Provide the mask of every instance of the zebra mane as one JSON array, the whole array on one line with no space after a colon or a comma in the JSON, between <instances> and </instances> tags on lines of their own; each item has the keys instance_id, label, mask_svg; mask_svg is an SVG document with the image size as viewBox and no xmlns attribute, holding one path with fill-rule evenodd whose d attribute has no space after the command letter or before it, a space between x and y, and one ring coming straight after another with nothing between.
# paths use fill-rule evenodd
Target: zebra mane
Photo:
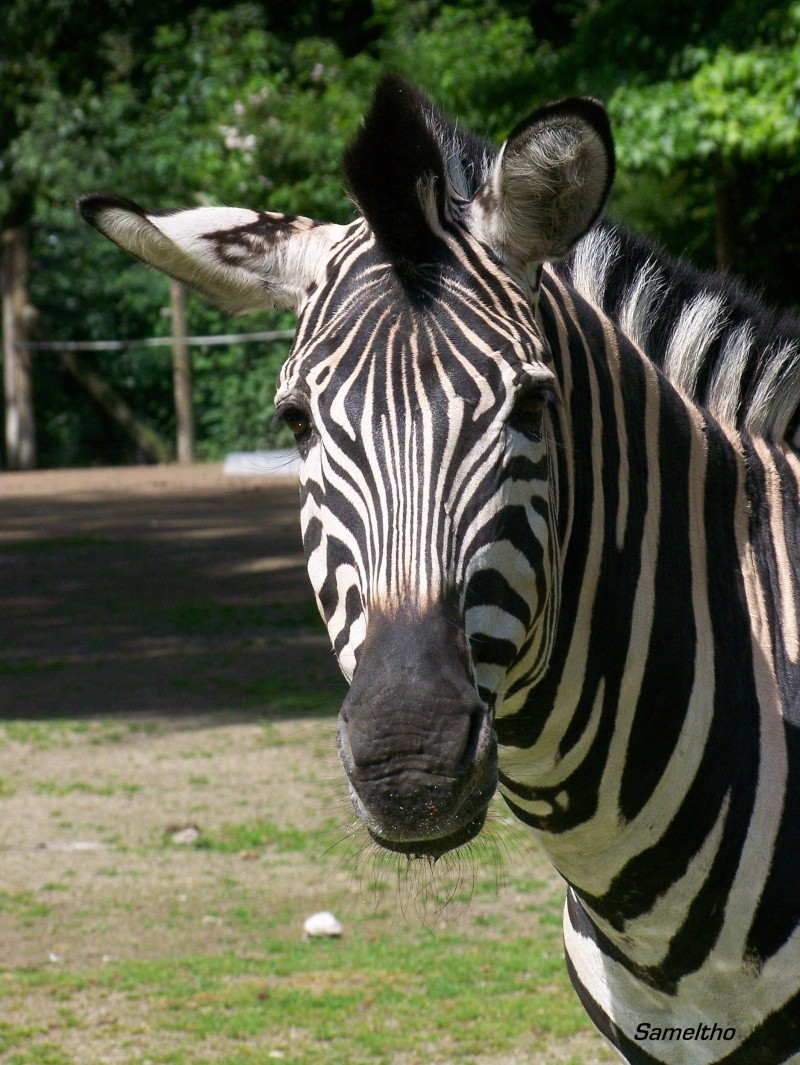
<instances>
[{"instance_id":1,"label":"zebra mane","mask_svg":"<svg viewBox=\"0 0 800 1065\"><path fill-rule=\"evenodd\" d=\"M651 242L609 222L601 222L588 233L569 258L555 266L555 272L603 310L634 343L663 370L667 377L715 416L743 430L772 440L790 440L800 433L800 319L770 309L737 282L720 274L699 271L682 261L673 259Z\"/></svg>"},{"instance_id":2,"label":"zebra mane","mask_svg":"<svg viewBox=\"0 0 800 1065\"><path fill-rule=\"evenodd\" d=\"M569 257L554 266L555 272L602 309L675 385L721 420L753 434L778 441L791 440L800 447L800 319L770 309L733 279L697 270L622 227L601 221L582 239ZM462 203L470 202L489 178L498 153L491 143L448 119L426 96L397 74L386 74L379 83L362 128L345 154L344 165L349 186L375 236L404 279L413 283L419 267L438 261L443 253L440 224Z\"/></svg>"}]
</instances>

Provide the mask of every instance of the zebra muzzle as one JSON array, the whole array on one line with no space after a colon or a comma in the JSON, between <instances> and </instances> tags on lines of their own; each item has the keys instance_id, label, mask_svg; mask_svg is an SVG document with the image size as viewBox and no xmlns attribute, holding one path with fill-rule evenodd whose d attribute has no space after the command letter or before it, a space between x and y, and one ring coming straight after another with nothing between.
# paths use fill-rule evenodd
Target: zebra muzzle
<instances>
[{"instance_id":1,"label":"zebra muzzle","mask_svg":"<svg viewBox=\"0 0 800 1065\"><path fill-rule=\"evenodd\" d=\"M420 614L372 615L350 691L340 713L338 727L338 750L349 781L354 807L373 838L384 847L405 853L436 856L465 843L480 831L497 781L496 739L489 714L470 679L468 651L461 623L449 609L438 606Z\"/></svg>"}]
</instances>

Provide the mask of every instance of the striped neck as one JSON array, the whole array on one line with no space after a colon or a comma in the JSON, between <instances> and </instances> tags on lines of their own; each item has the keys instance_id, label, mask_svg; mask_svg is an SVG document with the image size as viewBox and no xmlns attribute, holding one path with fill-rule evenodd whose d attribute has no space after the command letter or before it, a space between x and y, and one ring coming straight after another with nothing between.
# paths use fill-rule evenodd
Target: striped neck
<instances>
[{"instance_id":1,"label":"striped neck","mask_svg":"<svg viewBox=\"0 0 800 1065\"><path fill-rule=\"evenodd\" d=\"M743 730L753 729L747 710L756 704L753 674L737 678L738 689L721 676L715 635L724 624L727 654L749 662L750 635L742 580L720 597L716 574L736 574L747 531L742 459L725 433L667 382L653 364L617 332L606 317L551 277L546 280L540 306L541 325L551 348L563 398L557 429L562 569L559 615L547 674L515 705L504 705L497 723L502 789L513 809L536 829L558 868L588 898L604 898L614 879L651 836L658 839L675 816L688 784L697 774L722 705ZM713 554L706 547L705 528L714 528Z\"/></svg>"}]
</instances>

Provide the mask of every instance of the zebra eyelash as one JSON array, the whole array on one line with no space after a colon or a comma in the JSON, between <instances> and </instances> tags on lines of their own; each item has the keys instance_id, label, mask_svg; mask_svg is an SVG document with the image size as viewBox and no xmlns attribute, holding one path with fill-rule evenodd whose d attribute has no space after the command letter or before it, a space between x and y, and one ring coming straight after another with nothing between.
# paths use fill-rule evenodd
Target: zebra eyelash
<instances>
[{"instance_id":1,"label":"zebra eyelash","mask_svg":"<svg viewBox=\"0 0 800 1065\"><path fill-rule=\"evenodd\" d=\"M314 423L308 403L301 397L292 396L280 402L271 421L271 428L275 430L286 425L292 430L288 422L288 418L291 412L295 412L308 423L307 428L301 433L295 433L295 439L299 445L307 441L314 428Z\"/></svg>"},{"instance_id":2,"label":"zebra eyelash","mask_svg":"<svg viewBox=\"0 0 800 1065\"><path fill-rule=\"evenodd\" d=\"M560 406L561 400L557 393L552 387L530 384L522 387L515 396L509 415L510 419L517 413L523 413L521 407L526 401L535 400L542 414L548 409Z\"/></svg>"},{"instance_id":3,"label":"zebra eyelash","mask_svg":"<svg viewBox=\"0 0 800 1065\"><path fill-rule=\"evenodd\" d=\"M558 397L552 388L534 385L530 385L520 390L516 397L506 420L506 424L512 431L520 433L532 441L539 442L543 439L544 417L547 411L555 407L558 402ZM528 410L522 405L529 403Z\"/></svg>"}]
</instances>

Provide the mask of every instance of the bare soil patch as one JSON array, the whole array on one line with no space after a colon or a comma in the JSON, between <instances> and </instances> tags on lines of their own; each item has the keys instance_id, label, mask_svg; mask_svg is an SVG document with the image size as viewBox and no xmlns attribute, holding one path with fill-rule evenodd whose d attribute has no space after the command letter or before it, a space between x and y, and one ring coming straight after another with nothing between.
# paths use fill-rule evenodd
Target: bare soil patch
<instances>
[{"instance_id":1,"label":"bare soil patch","mask_svg":"<svg viewBox=\"0 0 800 1065\"><path fill-rule=\"evenodd\" d=\"M135 712L176 716L228 710L243 716L264 703L264 684L279 685L282 678L304 677L308 699L341 684L310 594L301 550L297 481L224 476L219 466L173 467L0 474L0 563L3 609L0 619L0 717L20 715L28 718Z\"/></svg>"},{"instance_id":2,"label":"bare soil patch","mask_svg":"<svg viewBox=\"0 0 800 1065\"><path fill-rule=\"evenodd\" d=\"M247 860L189 847L150 852L144 869L141 850L161 846L176 828L192 824L211 834L229 823L268 819L279 829L302 823L312 827L330 819L330 800L340 788L333 738L333 714L344 687L310 593L299 534L298 487L295 478L225 477L220 466L173 466L0 474L0 561L3 608L0 612L0 733L10 723L0 751L2 890L40 893L53 883L50 919L26 923L6 912L3 963L24 966L55 954L77 964L134 952L140 957L189 949L199 930L181 919L182 895L191 890L193 913L218 892L220 868L233 865L238 889L264 882L270 854ZM146 899L144 925L105 920L103 915L126 905L128 895ZM233 934L222 921L208 920L201 928L205 942L228 944Z\"/></svg>"}]
</instances>

